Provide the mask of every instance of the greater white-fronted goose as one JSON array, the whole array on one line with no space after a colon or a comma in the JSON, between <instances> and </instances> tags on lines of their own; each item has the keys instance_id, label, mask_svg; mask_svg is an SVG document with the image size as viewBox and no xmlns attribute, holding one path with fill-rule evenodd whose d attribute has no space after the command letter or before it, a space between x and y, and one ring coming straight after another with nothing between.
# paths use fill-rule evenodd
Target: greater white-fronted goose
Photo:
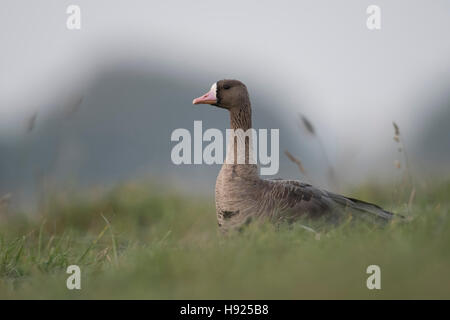
<instances>
[{"instance_id":1,"label":"greater white-fronted goose","mask_svg":"<svg viewBox=\"0 0 450 320\"><path fill-rule=\"evenodd\" d=\"M245 162L237 161L237 143L228 145L227 157L216 180L215 193L216 212L219 226L224 230L239 228L253 220L260 220L264 219L274 222L286 221L290 222L302 217L314 218L319 217L335 223L340 221L350 213L367 220L380 222L390 220L393 214L373 204L340 195L316 188L309 184L294 180L263 179L259 177L257 165L250 161L252 152L252 146L244 136L246 150L245 155ZM237 132L243 132L252 128L251 105L247 89L243 83L237 80L221 80L213 84L209 92L200 97L193 100L193 104L208 104L229 110L230 115L232 135L229 141L242 138Z\"/></svg>"}]
</instances>

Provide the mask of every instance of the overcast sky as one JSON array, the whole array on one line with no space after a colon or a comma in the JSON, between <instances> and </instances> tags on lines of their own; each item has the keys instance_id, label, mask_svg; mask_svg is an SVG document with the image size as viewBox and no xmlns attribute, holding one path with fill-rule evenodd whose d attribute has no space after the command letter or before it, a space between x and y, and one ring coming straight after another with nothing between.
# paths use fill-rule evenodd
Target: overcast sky
<instances>
[{"instance_id":1,"label":"overcast sky","mask_svg":"<svg viewBox=\"0 0 450 320\"><path fill-rule=\"evenodd\" d=\"M174 69L180 66L215 75L219 78L232 77L267 88L267 94L273 95L281 106L296 110L300 109L316 122L319 127L323 126L333 145L350 146L371 142L369 146L382 146L392 135L391 120L399 122L406 133L411 135L427 111L427 106L416 103L419 97L432 91L436 84L450 69L450 0L416 1L409 0L369 1L362 0L294 1L119 1L103 0L44 1L2 0L0 14L0 127L4 129L12 126L29 113L50 107L55 95L71 94L69 89L85 84L100 70L116 59L134 60L143 65L158 62ZM66 9L71 3L81 6L82 29L78 31L69 31L66 27ZM366 9L371 3L381 7L381 30L371 31L366 28ZM199 91L207 89L212 83L206 83Z\"/></svg>"}]
</instances>

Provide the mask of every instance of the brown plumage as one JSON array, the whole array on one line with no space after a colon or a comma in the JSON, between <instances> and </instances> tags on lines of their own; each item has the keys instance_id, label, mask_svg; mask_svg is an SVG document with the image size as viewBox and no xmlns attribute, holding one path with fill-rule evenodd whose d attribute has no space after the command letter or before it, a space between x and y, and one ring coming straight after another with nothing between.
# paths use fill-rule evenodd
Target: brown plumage
<instances>
[{"instance_id":1,"label":"brown plumage","mask_svg":"<svg viewBox=\"0 0 450 320\"><path fill-rule=\"evenodd\" d=\"M337 223L350 213L367 220L377 222L386 221L392 218L393 214L373 204L332 193L295 180L261 179L258 174L257 165L250 162L252 151L249 138L243 137L242 132L252 128L251 107L250 101L246 86L242 82L235 80L221 80L214 84L208 93L194 100L193 104L209 104L229 110L230 116L231 128L235 130L231 137L230 141L245 140L245 162L241 165L237 160L237 143L231 143L227 152L227 158L221 169L216 181L215 194L216 211L219 226L224 230L239 228L255 220L266 220L276 223L285 221L292 222L302 217L315 218L322 218L327 222Z\"/></svg>"}]
</instances>

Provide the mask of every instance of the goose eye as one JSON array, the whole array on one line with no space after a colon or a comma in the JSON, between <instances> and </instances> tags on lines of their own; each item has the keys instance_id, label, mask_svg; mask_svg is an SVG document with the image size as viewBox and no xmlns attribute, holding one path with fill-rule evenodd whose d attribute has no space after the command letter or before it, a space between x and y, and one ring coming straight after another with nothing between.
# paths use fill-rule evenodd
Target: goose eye
<instances>
[{"instance_id":1,"label":"goose eye","mask_svg":"<svg viewBox=\"0 0 450 320\"><path fill-rule=\"evenodd\" d=\"M230 86L229 85L225 85L222 87L226 90L230 89Z\"/></svg>"}]
</instances>

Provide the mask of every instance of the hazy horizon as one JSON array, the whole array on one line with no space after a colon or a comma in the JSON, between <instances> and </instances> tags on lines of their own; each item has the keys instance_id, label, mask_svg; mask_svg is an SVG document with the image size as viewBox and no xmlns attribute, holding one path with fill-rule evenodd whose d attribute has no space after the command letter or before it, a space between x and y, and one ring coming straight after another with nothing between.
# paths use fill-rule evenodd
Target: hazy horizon
<instances>
[{"instance_id":1,"label":"hazy horizon","mask_svg":"<svg viewBox=\"0 0 450 320\"><path fill-rule=\"evenodd\" d=\"M49 119L62 112L79 97L84 97L83 106L92 106L95 97L104 97L98 103L111 103L107 93L92 94L92 87L102 87L101 81L111 72L154 78L160 76L172 83L187 83L186 90L169 105L167 99L175 88L162 87L159 96L145 96L147 89L131 81L128 85L134 96L121 91L124 113L128 104L153 105L157 99L158 108L169 113L190 108L192 99L207 90L213 82L225 78L236 78L246 83L249 88L255 115L262 113L267 120L271 114L280 118L280 128L292 134L289 147L313 170L320 171L320 149L298 127L298 113L304 114L314 123L331 162L339 171L347 183L364 181L371 177L390 178L395 170L393 162L399 157L393 138L392 121L399 123L413 166L449 172L447 164L450 154L445 147L450 139L445 119L449 119L450 56L449 19L450 1L434 1L431 7L427 1L376 1L381 9L381 30L371 31L366 28L366 8L373 2L350 0L343 2L328 1L272 2L267 1L227 2L200 1L189 3L179 1L157 2L127 1L76 1L81 9L81 30L69 31L66 27L66 9L70 2L35 1L31 2L6 0L0 13L0 59L0 141L22 141L28 120L36 114L36 126L46 126ZM170 143L170 136L159 136L156 144ZM209 117L205 112L194 113L197 121ZM159 114L161 123L169 119L163 114ZM120 84L113 84L108 90L120 88ZM123 122L123 126L133 126L133 122Z\"/></svg>"}]
</instances>

